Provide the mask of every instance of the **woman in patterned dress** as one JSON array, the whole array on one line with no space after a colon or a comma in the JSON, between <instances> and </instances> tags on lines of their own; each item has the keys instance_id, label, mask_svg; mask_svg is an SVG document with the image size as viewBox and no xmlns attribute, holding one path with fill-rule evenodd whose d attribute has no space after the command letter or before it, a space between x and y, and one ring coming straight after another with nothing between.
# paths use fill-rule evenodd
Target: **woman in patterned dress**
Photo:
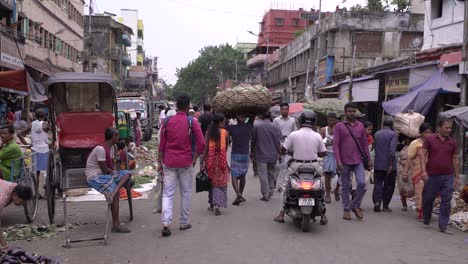
<instances>
[{"instance_id":1,"label":"woman in patterned dress","mask_svg":"<svg viewBox=\"0 0 468 264\"><path fill-rule=\"evenodd\" d=\"M227 208L227 188L229 177L229 167L227 161L227 153L229 138L228 132L224 128L225 117L221 114L215 114L212 123L209 127L205 137L207 144L207 148L205 148L204 161L204 166L212 185L214 215L220 215L221 213L220 208Z\"/></svg>"},{"instance_id":2,"label":"woman in patterned dress","mask_svg":"<svg viewBox=\"0 0 468 264\"><path fill-rule=\"evenodd\" d=\"M405 166L405 173L406 177L402 177L404 181L409 181L408 173L411 173L412 178L412 182L414 186L416 205L419 220L422 221L423 217L422 206L422 194L424 187L424 182L421 177L422 173L422 168L427 164L422 164L422 161L419 155L422 149L425 139L432 134L432 130L429 123L423 123L419 129L420 134L420 138L413 141L408 148L408 161Z\"/></svg>"}]
</instances>

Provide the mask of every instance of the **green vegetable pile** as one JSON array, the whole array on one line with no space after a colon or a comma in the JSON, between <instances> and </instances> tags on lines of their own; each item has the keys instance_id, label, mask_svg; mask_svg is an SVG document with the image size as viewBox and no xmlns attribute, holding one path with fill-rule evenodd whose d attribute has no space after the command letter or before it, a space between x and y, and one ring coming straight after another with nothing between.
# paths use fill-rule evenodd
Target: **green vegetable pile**
<instances>
[{"instance_id":1,"label":"green vegetable pile","mask_svg":"<svg viewBox=\"0 0 468 264\"><path fill-rule=\"evenodd\" d=\"M155 177L147 176L149 175L144 175L142 176L137 176L133 178L133 179L135 183L133 187L135 189L141 188L143 184L147 184L152 182L154 178Z\"/></svg>"}]
</instances>

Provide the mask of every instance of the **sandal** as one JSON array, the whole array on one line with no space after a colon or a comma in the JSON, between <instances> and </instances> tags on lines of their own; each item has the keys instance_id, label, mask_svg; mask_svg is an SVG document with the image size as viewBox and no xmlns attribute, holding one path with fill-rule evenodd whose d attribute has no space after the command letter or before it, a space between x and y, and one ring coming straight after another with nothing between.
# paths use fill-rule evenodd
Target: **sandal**
<instances>
[{"instance_id":1,"label":"sandal","mask_svg":"<svg viewBox=\"0 0 468 264\"><path fill-rule=\"evenodd\" d=\"M167 237L171 235L171 231L169 227L168 226L164 226L162 231L162 235L163 237Z\"/></svg>"},{"instance_id":2,"label":"sandal","mask_svg":"<svg viewBox=\"0 0 468 264\"><path fill-rule=\"evenodd\" d=\"M184 231L182 230L187 230L192 228L191 224L185 224L180 226L180 230L181 230Z\"/></svg>"},{"instance_id":3,"label":"sandal","mask_svg":"<svg viewBox=\"0 0 468 264\"><path fill-rule=\"evenodd\" d=\"M113 227L111 230L112 233L131 233L131 230L127 228L122 226L117 226L119 227Z\"/></svg>"},{"instance_id":4,"label":"sandal","mask_svg":"<svg viewBox=\"0 0 468 264\"><path fill-rule=\"evenodd\" d=\"M214 214L217 216L221 215L221 212L219 208L217 207L215 207L214 210Z\"/></svg>"}]
</instances>

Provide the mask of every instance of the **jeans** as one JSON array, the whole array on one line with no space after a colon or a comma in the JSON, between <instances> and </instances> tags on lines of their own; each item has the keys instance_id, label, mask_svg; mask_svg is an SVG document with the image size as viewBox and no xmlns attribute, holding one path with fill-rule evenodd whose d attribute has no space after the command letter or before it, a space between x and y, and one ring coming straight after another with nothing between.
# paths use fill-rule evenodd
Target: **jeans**
<instances>
[{"instance_id":1,"label":"jeans","mask_svg":"<svg viewBox=\"0 0 468 264\"><path fill-rule=\"evenodd\" d=\"M189 219L191 202L192 190L192 186L194 175L194 170L192 166L184 168L169 168L163 165L163 170L164 174L163 179L163 189L162 210L161 221L162 225L167 226L171 224L172 220L172 212L174 196L177 187L177 183L180 182L181 205L181 209L180 224L184 225L189 223Z\"/></svg>"},{"instance_id":2,"label":"jeans","mask_svg":"<svg viewBox=\"0 0 468 264\"><path fill-rule=\"evenodd\" d=\"M397 171L391 171L390 175L386 171L376 170L374 173L374 188L372 198L374 205L379 205L383 202L383 208L388 208L394 193L396 181Z\"/></svg>"},{"instance_id":3,"label":"jeans","mask_svg":"<svg viewBox=\"0 0 468 264\"><path fill-rule=\"evenodd\" d=\"M268 163L261 162L257 162L257 164L258 174L261 186L261 191L262 195L267 196L271 193L273 193L275 186L274 181L275 181L274 177L276 166L276 162L266 162Z\"/></svg>"},{"instance_id":4,"label":"jeans","mask_svg":"<svg viewBox=\"0 0 468 264\"><path fill-rule=\"evenodd\" d=\"M441 200L439 215L439 229L446 229L448 224L451 210L451 202L454 190L454 175L442 175L440 176L430 176L424 187L422 196L423 202L423 207L424 223L429 224L431 219L433 208L433 203L435 199L440 192Z\"/></svg>"},{"instance_id":5,"label":"jeans","mask_svg":"<svg viewBox=\"0 0 468 264\"><path fill-rule=\"evenodd\" d=\"M365 191L366 184L365 181L365 173L363 164L362 162L356 165L349 165L343 164L343 169L341 177L342 188L341 189L342 197L342 201L343 207L345 212L350 212L351 209L355 209L360 207ZM356 176L357 187L355 192L355 196L354 200L350 201L350 196L351 172L354 172L355 178Z\"/></svg>"}]
</instances>

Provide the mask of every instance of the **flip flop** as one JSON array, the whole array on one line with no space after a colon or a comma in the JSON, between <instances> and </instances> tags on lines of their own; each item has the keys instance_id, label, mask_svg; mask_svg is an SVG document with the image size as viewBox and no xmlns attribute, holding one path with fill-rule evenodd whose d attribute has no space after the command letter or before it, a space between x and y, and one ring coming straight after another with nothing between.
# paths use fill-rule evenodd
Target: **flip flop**
<instances>
[{"instance_id":1,"label":"flip flop","mask_svg":"<svg viewBox=\"0 0 468 264\"><path fill-rule=\"evenodd\" d=\"M113 227L111 231L113 233L131 233L131 230L125 227L121 226L117 227Z\"/></svg>"}]
</instances>

